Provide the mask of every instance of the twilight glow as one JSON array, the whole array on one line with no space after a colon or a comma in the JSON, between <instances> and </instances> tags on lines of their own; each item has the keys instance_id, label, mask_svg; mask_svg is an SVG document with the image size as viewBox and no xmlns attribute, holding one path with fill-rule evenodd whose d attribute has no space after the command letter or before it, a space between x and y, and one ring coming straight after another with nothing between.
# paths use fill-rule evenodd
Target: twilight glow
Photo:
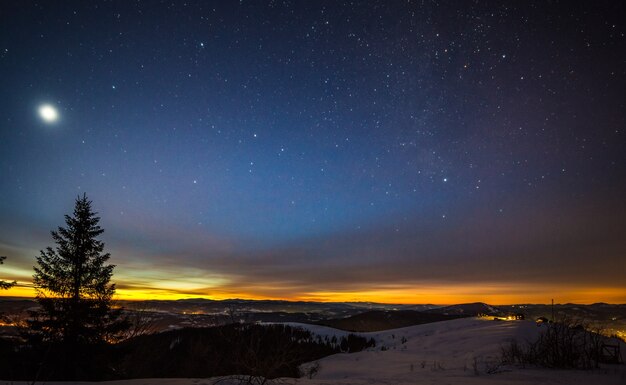
<instances>
[{"instance_id":1,"label":"twilight glow","mask_svg":"<svg viewBox=\"0 0 626 385\"><path fill-rule=\"evenodd\" d=\"M1 296L32 296L32 267L40 249L53 245L50 234L72 210L75 197L86 191L101 219L106 250L112 254L119 299L244 298L444 304L475 301L497 304L528 302L626 302L626 161L626 27L621 4L576 3L577 12L568 12L570 4L534 2L429 3L417 2L222 2L152 3L67 1L57 4L4 1L0 6L0 70L4 100L0 107L0 254L9 257L0 268L0 278L21 283Z\"/></svg>"}]
</instances>

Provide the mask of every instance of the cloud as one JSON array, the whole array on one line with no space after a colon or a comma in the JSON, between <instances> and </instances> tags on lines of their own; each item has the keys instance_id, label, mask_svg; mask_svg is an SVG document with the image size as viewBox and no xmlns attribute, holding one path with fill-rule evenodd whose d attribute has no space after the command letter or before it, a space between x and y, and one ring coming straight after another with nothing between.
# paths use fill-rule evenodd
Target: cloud
<instances>
[{"instance_id":1,"label":"cloud","mask_svg":"<svg viewBox=\"0 0 626 385\"><path fill-rule=\"evenodd\" d=\"M397 297L413 293L445 294L449 288L471 292L476 296L493 296L499 291L513 295L531 294L549 287L555 291L576 289L591 292L606 288L607 295L614 288L624 288L623 273L626 269L626 236L623 232L626 211L621 200L609 199L569 200L554 204L516 205L503 213L485 202L472 208L457 207L445 220L435 210L407 213L406 219L399 224L393 216L358 229L346 230L326 235L299 239L270 248L243 241L213 236L204 231L142 220L107 229L107 248L112 254L111 262L117 265L114 278L121 292L135 292L198 296L237 296L283 298L333 298L329 293L385 293ZM15 245L1 247L22 257L28 253L18 252Z\"/></svg>"}]
</instances>

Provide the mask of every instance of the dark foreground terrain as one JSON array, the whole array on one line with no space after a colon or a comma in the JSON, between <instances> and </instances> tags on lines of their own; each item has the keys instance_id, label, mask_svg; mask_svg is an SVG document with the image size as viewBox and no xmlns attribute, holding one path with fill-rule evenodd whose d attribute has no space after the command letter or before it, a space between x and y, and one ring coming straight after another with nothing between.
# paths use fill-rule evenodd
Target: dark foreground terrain
<instances>
[{"instance_id":1,"label":"dark foreground terrain","mask_svg":"<svg viewBox=\"0 0 626 385\"><path fill-rule=\"evenodd\" d=\"M340 338L324 338L314 335L308 331L284 325L232 324L210 328L189 328L135 337L118 344L97 346L67 346L48 344L35 347L9 340L0 340L0 372L3 380L84 380L95 381L140 378L199 378L230 375L235 374L267 378L288 377L298 377L304 374L299 371L299 365L339 352L351 353L375 346L375 342L353 334Z\"/></svg>"},{"instance_id":2,"label":"dark foreground terrain","mask_svg":"<svg viewBox=\"0 0 626 385\"><path fill-rule=\"evenodd\" d=\"M472 303L441 307L429 305L382 305L366 303L318 303L275 301L246 301L240 300L218 301L203 300L126 302L124 314L133 325L121 343L86 347L75 346L71 348L54 345L30 346L20 326L37 304L31 299L0 298L0 374L2 380L89 380L94 381L139 378L210 377L227 375L236 373L267 378L307 376L298 370L301 364L340 352L355 352L374 346L374 341L353 334L341 339L317 337L307 331L276 323L281 322L298 322L322 325L353 332L372 332L486 314L491 315L523 314L526 319L546 318L573 319L585 327L599 325L610 335L626 338L626 305L595 304L591 305L515 305L494 307L483 303Z\"/></svg>"}]
</instances>

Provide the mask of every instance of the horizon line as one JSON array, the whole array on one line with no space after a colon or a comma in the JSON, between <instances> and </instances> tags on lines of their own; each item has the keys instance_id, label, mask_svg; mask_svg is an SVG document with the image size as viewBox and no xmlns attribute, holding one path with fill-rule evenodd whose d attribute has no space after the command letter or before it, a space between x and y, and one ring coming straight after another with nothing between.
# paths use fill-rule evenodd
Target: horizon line
<instances>
[{"instance_id":1,"label":"horizon line","mask_svg":"<svg viewBox=\"0 0 626 385\"><path fill-rule=\"evenodd\" d=\"M369 301L328 301L318 300L320 301L267 298L241 298L237 297L220 299L216 299L204 297L191 297L187 298L165 299L154 298L132 299L114 299L113 302L133 302L154 301L173 302L191 300L203 300L216 302L239 301L259 302L264 301L300 303L337 304L370 304L392 306L439 306L443 307L468 304L475 304L480 303L493 306L503 306L538 305L551 306L551 303L535 303L531 302L523 303L507 303L495 304L481 301L465 302L461 302L449 304L423 303L392 303ZM556 303L552 304L556 306L571 305L576 305L587 306L605 304L603 305L626 306L626 303L614 303L599 301L601 302L582 303L574 302ZM19 300L36 300L38 297L20 296L0 295L0 300L6 299Z\"/></svg>"}]
</instances>

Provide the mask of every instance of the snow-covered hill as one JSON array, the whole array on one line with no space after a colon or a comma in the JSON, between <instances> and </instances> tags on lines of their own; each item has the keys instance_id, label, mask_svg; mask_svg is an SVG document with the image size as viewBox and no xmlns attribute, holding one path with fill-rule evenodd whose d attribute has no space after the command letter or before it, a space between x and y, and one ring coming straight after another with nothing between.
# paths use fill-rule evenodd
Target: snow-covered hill
<instances>
[{"instance_id":1,"label":"snow-covered hill","mask_svg":"<svg viewBox=\"0 0 626 385\"><path fill-rule=\"evenodd\" d=\"M391 384L543 384L626 384L626 369L623 365L611 367L595 372L575 370L571 371L538 369L524 369L513 367L502 367L498 365L501 350L512 338L521 341L534 339L541 330L532 321L501 322L470 318L421 325L375 333L362 333L366 336L373 336L379 343L378 350L330 356L320 360L320 372L313 381L302 383L313 384L368 384L372 383ZM389 349L381 352L381 345Z\"/></svg>"}]
</instances>

